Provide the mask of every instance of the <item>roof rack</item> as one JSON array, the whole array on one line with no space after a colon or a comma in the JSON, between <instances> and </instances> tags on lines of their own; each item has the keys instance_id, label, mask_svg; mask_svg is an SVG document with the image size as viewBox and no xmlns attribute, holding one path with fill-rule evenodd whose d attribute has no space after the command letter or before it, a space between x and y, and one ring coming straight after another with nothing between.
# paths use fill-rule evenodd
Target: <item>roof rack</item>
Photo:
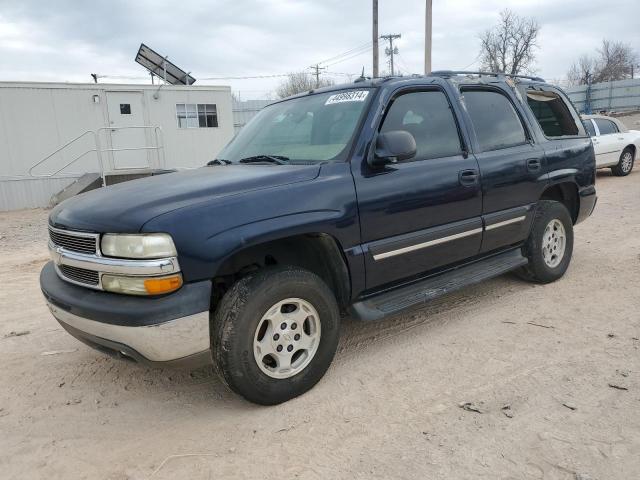
<instances>
[{"instance_id":1,"label":"roof rack","mask_svg":"<svg viewBox=\"0 0 640 480\"><path fill-rule=\"evenodd\" d=\"M487 76L504 77L521 78L530 80L534 81L545 82L544 78L533 76L520 75L497 72L473 71L463 71L443 70L431 72L431 75L435 76L439 76L446 77L458 75L472 75Z\"/></svg>"}]
</instances>

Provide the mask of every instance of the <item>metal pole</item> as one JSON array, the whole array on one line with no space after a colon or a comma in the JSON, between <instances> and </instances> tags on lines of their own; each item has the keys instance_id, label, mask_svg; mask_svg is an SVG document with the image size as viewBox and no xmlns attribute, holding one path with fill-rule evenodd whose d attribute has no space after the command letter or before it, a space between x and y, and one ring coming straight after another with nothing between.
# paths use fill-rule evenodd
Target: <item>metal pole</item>
<instances>
[{"instance_id":1,"label":"metal pole","mask_svg":"<svg viewBox=\"0 0 640 480\"><path fill-rule=\"evenodd\" d=\"M432 70L431 60L432 54L432 0L426 0L425 28L425 75L429 75Z\"/></svg>"},{"instance_id":2,"label":"metal pole","mask_svg":"<svg viewBox=\"0 0 640 480\"><path fill-rule=\"evenodd\" d=\"M372 29L373 51L373 72L372 74L374 78L379 77L379 70L378 65L379 59L378 32L378 0L373 0L373 20Z\"/></svg>"},{"instance_id":3,"label":"metal pole","mask_svg":"<svg viewBox=\"0 0 640 480\"><path fill-rule=\"evenodd\" d=\"M169 57L164 57L163 62L164 77L163 79L165 84L167 83L166 78L166 61L168 58Z\"/></svg>"}]
</instances>

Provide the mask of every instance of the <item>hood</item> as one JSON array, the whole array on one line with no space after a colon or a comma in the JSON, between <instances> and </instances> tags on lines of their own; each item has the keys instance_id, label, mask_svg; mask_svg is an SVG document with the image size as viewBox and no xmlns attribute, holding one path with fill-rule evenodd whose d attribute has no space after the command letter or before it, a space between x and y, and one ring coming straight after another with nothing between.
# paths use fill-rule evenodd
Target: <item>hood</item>
<instances>
[{"instance_id":1,"label":"hood","mask_svg":"<svg viewBox=\"0 0 640 480\"><path fill-rule=\"evenodd\" d=\"M255 190L312 180L318 175L320 169L319 165L227 165L205 167L186 171L164 174L126 182L88 192L68 199L53 209L49 218L50 223L55 227L103 233L110 232L117 233L138 232L146 222L157 216L177 209Z\"/></svg>"}]
</instances>

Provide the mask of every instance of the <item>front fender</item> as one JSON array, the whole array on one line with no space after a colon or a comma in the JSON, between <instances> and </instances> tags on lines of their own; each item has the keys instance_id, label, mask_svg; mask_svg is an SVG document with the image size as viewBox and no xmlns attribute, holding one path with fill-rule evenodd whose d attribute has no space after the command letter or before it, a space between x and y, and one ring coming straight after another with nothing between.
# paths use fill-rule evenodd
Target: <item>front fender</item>
<instances>
[{"instance_id":1,"label":"front fender","mask_svg":"<svg viewBox=\"0 0 640 480\"><path fill-rule=\"evenodd\" d=\"M178 258L186 281L190 282L213 278L221 265L228 257L245 248L281 238L310 233L321 233L329 235L337 240L343 249L349 249L359 244L359 225L355 191L348 163L324 164L320 175L314 180L271 189L252 192L239 196L227 197L225 201L202 205L158 217L145 224L144 231L166 232L171 234L178 251Z\"/></svg>"}]
</instances>

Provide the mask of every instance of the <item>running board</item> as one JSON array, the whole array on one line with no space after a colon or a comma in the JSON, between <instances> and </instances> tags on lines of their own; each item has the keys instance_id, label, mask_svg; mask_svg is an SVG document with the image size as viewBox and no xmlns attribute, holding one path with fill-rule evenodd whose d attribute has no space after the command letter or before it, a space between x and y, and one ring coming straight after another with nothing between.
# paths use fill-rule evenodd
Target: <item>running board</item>
<instances>
[{"instance_id":1,"label":"running board","mask_svg":"<svg viewBox=\"0 0 640 480\"><path fill-rule=\"evenodd\" d=\"M354 303L350 310L351 316L357 319L370 321L401 313L405 311L421 307L429 301L446 294L497 276L527 264L528 260L522 256L521 249L517 248L456 268L409 285L400 287L365 299Z\"/></svg>"}]
</instances>

